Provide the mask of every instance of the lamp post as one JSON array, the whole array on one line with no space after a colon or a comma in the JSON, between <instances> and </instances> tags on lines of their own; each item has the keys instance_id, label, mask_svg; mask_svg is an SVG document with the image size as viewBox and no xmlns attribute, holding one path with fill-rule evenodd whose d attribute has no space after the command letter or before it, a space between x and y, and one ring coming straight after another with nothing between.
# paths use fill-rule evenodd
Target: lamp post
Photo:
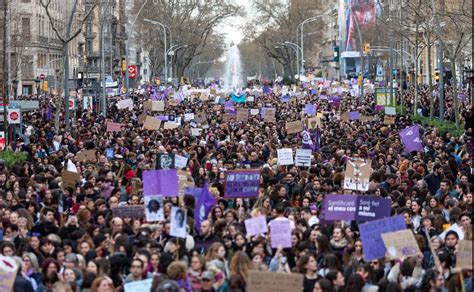
<instances>
[{"instance_id":1,"label":"lamp post","mask_svg":"<svg viewBox=\"0 0 474 292\"><path fill-rule=\"evenodd\" d=\"M167 83L168 81L168 74L167 49L167 36L166 31L168 28L170 39L170 44L171 48L173 46L172 41L172 35L170 27L156 20L144 19L144 21L152 24L161 26L163 28L164 36L164 61L165 79Z\"/></svg>"},{"instance_id":2,"label":"lamp post","mask_svg":"<svg viewBox=\"0 0 474 292\"><path fill-rule=\"evenodd\" d=\"M171 64L170 69L170 75L171 81L172 83L173 77L173 57L176 51L180 50L181 49L190 46L188 45L174 45L170 47L167 52L168 55L171 56L170 61Z\"/></svg>"},{"instance_id":3,"label":"lamp post","mask_svg":"<svg viewBox=\"0 0 474 292\"><path fill-rule=\"evenodd\" d=\"M298 44L292 42L286 41L283 44L289 46L295 49L297 56L297 65L298 63L297 69L298 73L297 71L298 76L298 78L300 74L304 72L304 61L302 58L303 58L302 49ZM301 56L301 67L300 68L299 56L298 54L302 55Z\"/></svg>"},{"instance_id":4,"label":"lamp post","mask_svg":"<svg viewBox=\"0 0 474 292\"><path fill-rule=\"evenodd\" d=\"M296 58L296 71L298 71L299 57L298 51L297 51L295 47L288 45L284 43L278 43L279 45L274 47L277 49L280 49L286 47L288 47L294 50L295 50ZM299 74L295 74L295 76L299 76Z\"/></svg>"},{"instance_id":5,"label":"lamp post","mask_svg":"<svg viewBox=\"0 0 474 292\"><path fill-rule=\"evenodd\" d=\"M16 79L14 80L13 81L13 96L14 100L16 98L18 94L17 93L17 89L19 81Z\"/></svg>"},{"instance_id":6,"label":"lamp post","mask_svg":"<svg viewBox=\"0 0 474 292\"><path fill-rule=\"evenodd\" d=\"M35 81L36 87L36 94L38 100L39 98L39 85L41 81L39 77L38 77L33 81Z\"/></svg>"}]
</instances>

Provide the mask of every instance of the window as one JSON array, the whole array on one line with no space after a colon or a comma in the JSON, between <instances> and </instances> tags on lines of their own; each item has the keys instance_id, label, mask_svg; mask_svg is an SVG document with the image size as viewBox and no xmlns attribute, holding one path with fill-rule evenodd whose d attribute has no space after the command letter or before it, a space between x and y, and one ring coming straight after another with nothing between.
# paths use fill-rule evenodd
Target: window
<instances>
[{"instance_id":1,"label":"window","mask_svg":"<svg viewBox=\"0 0 474 292\"><path fill-rule=\"evenodd\" d=\"M31 32L30 27L30 19L28 18L22 18L22 35L25 36L30 36Z\"/></svg>"}]
</instances>

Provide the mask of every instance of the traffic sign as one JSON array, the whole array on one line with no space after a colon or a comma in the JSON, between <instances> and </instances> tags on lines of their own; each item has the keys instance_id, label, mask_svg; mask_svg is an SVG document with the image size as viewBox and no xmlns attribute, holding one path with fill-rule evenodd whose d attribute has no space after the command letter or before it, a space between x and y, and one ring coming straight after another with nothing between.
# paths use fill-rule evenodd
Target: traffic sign
<instances>
[{"instance_id":1,"label":"traffic sign","mask_svg":"<svg viewBox=\"0 0 474 292\"><path fill-rule=\"evenodd\" d=\"M5 147L5 133L4 131L0 131L0 150L3 150Z\"/></svg>"},{"instance_id":2,"label":"traffic sign","mask_svg":"<svg viewBox=\"0 0 474 292\"><path fill-rule=\"evenodd\" d=\"M137 69L136 65L129 65L128 68L129 77L132 78L136 78L137 73Z\"/></svg>"},{"instance_id":3,"label":"traffic sign","mask_svg":"<svg viewBox=\"0 0 474 292\"><path fill-rule=\"evenodd\" d=\"M45 75L43 73L39 75L39 77L42 81L43 80L45 79Z\"/></svg>"},{"instance_id":4,"label":"traffic sign","mask_svg":"<svg viewBox=\"0 0 474 292\"><path fill-rule=\"evenodd\" d=\"M20 108L9 108L8 111L8 123L11 124L20 124Z\"/></svg>"},{"instance_id":5,"label":"traffic sign","mask_svg":"<svg viewBox=\"0 0 474 292\"><path fill-rule=\"evenodd\" d=\"M70 96L69 99L69 110L74 110L75 108L75 98L74 96Z\"/></svg>"}]
</instances>

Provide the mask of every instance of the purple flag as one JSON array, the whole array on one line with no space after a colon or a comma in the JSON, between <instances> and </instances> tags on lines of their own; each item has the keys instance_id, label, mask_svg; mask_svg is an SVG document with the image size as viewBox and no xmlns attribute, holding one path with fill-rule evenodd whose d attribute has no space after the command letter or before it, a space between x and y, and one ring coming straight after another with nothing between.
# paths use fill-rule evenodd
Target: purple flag
<instances>
[{"instance_id":1,"label":"purple flag","mask_svg":"<svg viewBox=\"0 0 474 292\"><path fill-rule=\"evenodd\" d=\"M215 202L215 200L211 193L209 192L207 180L202 187L202 191L196 203L194 214L195 223L195 227L198 232L200 232L201 224L204 220L206 220L211 209Z\"/></svg>"},{"instance_id":2,"label":"purple flag","mask_svg":"<svg viewBox=\"0 0 474 292\"><path fill-rule=\"evenodd\" d=\"M52 108L51 104L49 104L48 107L47 116L47 120L50 121L53 119Z\"/></svg>"},{"instance_id":3,"label":"purple flag","mask_svg":"<svg viewBox=\"0 0 474 292\"><path fill-rule=\"evenodd\" d=\"M404 145L407 152L418 151L423 151L423 147L422 142L419 135L419 128L418 124L413 126L409 127L399 132L400 137Z\"/></svg>"},{"instance_id":4,"label":"purple flag","mask_svg":"<svg viewBox=\"0 0 474 292\"><path fill-rule=\"evenodd\" d=\"M311 133L304 127L303 131L301 132L302 138L302 149L310 149L314 152L315 152L319 151L320 147L320 130L318 125L316 129L316 130Z\"/></svg>"},{"instance_id":5,"label":"purple flag","mask_svg":"<svg viewBox=\"0 0 474 292\"><path fill-rule=\"evenodd\" d=\"M459 92L457 96L460 101L466 101L467 99L467 95L463 93Z\"/></svg>"}]
</instances>

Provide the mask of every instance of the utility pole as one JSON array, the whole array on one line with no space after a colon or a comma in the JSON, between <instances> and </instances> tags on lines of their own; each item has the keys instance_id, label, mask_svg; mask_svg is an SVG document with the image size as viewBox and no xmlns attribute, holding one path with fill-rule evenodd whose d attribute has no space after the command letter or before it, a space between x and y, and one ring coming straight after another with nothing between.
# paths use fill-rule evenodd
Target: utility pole
<instances>
[{"instance_id":1,"label":"utility pole","mask_svg":"<svg viewBox=\"0 0 474 292\"><path fill-rule=\"evenodd\" d=\"M394 80L393 71L393 45L390 41L390 46L389 65L389 81L390 85L389 90L390 90L389 94L390 98L390 103L393 103L393 78Z\"/></svg>"},{"instance_id":2,"label":"utility pole","mask_svg":"<svg viewBox=\"0 0 474 292\"><path fill-rule=\"evenodd\" d=\"M4 99L4 121L5 143L5 147L9 144L8 117L8 111L7 104L9 103L11 84L11 65L10 42L11 38L10 31L10 19L9 0L4 0L4 40L3 44L4 54L4 64L3 68L4 74L4 80L6 76L6 83L5 85L6 89Z\"/></svg>"},{"instance_id":3,"label":"utility pole","mask_svg":"<svg viewBox=\"0 0 474 292\"><path fill-rule=\"evenodd\" d=\"M364 95L364 60L363 47L364 45L357 17L353 14L352 10L350 10L351 15L355 25L358 35L360 46L359 44L360 62L361 69L360 67L360 72L362 79L361 85L360 88L360 95L362 99Z\"/></svg>"},{"instance_id":4,"label":"utility pole","mask_svg":"<svg viewBox=\"0 0 474 292\"><path fill-rule=\"evenodd\" d=\"M427 42L426 40L427 46L426 53L428 70L427 68L429 90L430 110L430 120L432 120L434 115L434 102L433 93L432 74L431 53L431 35L429 31L427 31Z\"/></svg>"},{"instance_id":5,"label":"utility pole","mask_svg":"<svg viewBox=\"0 0 474 292\"><path fill-rule=\"evenodd\" d=\"M105 61L105 31L104 33L105 28L108 24L108 20L106 15L109 8L110 2L110 0L108 0L106 5L102 5L101 8L102 8L101 15L102 22L101 20L102 26L101 24L100 38L101 44L100 42L101 50L101 68L102 92L101 104L102 114L105 118L106 116L106 84Z\"/></svg>"},{"instance_id":6,"label":"utility pole","mask_svg":"<svg viewBox=\"0 0 474 292\"><path fill-rule=\"evenodd\" d=\"M70 130L70 121L69 100L69 89L68 85L69 67L69 53L68 46L69 42L63 42L63 71L64 101L65 118L66 130ZM69 40L71 32L74 17L77 7L78 0L75 0L73 5L72 10L69 15L66 32L66 36L65 40Z\"/></svg>"}]
</instances>

